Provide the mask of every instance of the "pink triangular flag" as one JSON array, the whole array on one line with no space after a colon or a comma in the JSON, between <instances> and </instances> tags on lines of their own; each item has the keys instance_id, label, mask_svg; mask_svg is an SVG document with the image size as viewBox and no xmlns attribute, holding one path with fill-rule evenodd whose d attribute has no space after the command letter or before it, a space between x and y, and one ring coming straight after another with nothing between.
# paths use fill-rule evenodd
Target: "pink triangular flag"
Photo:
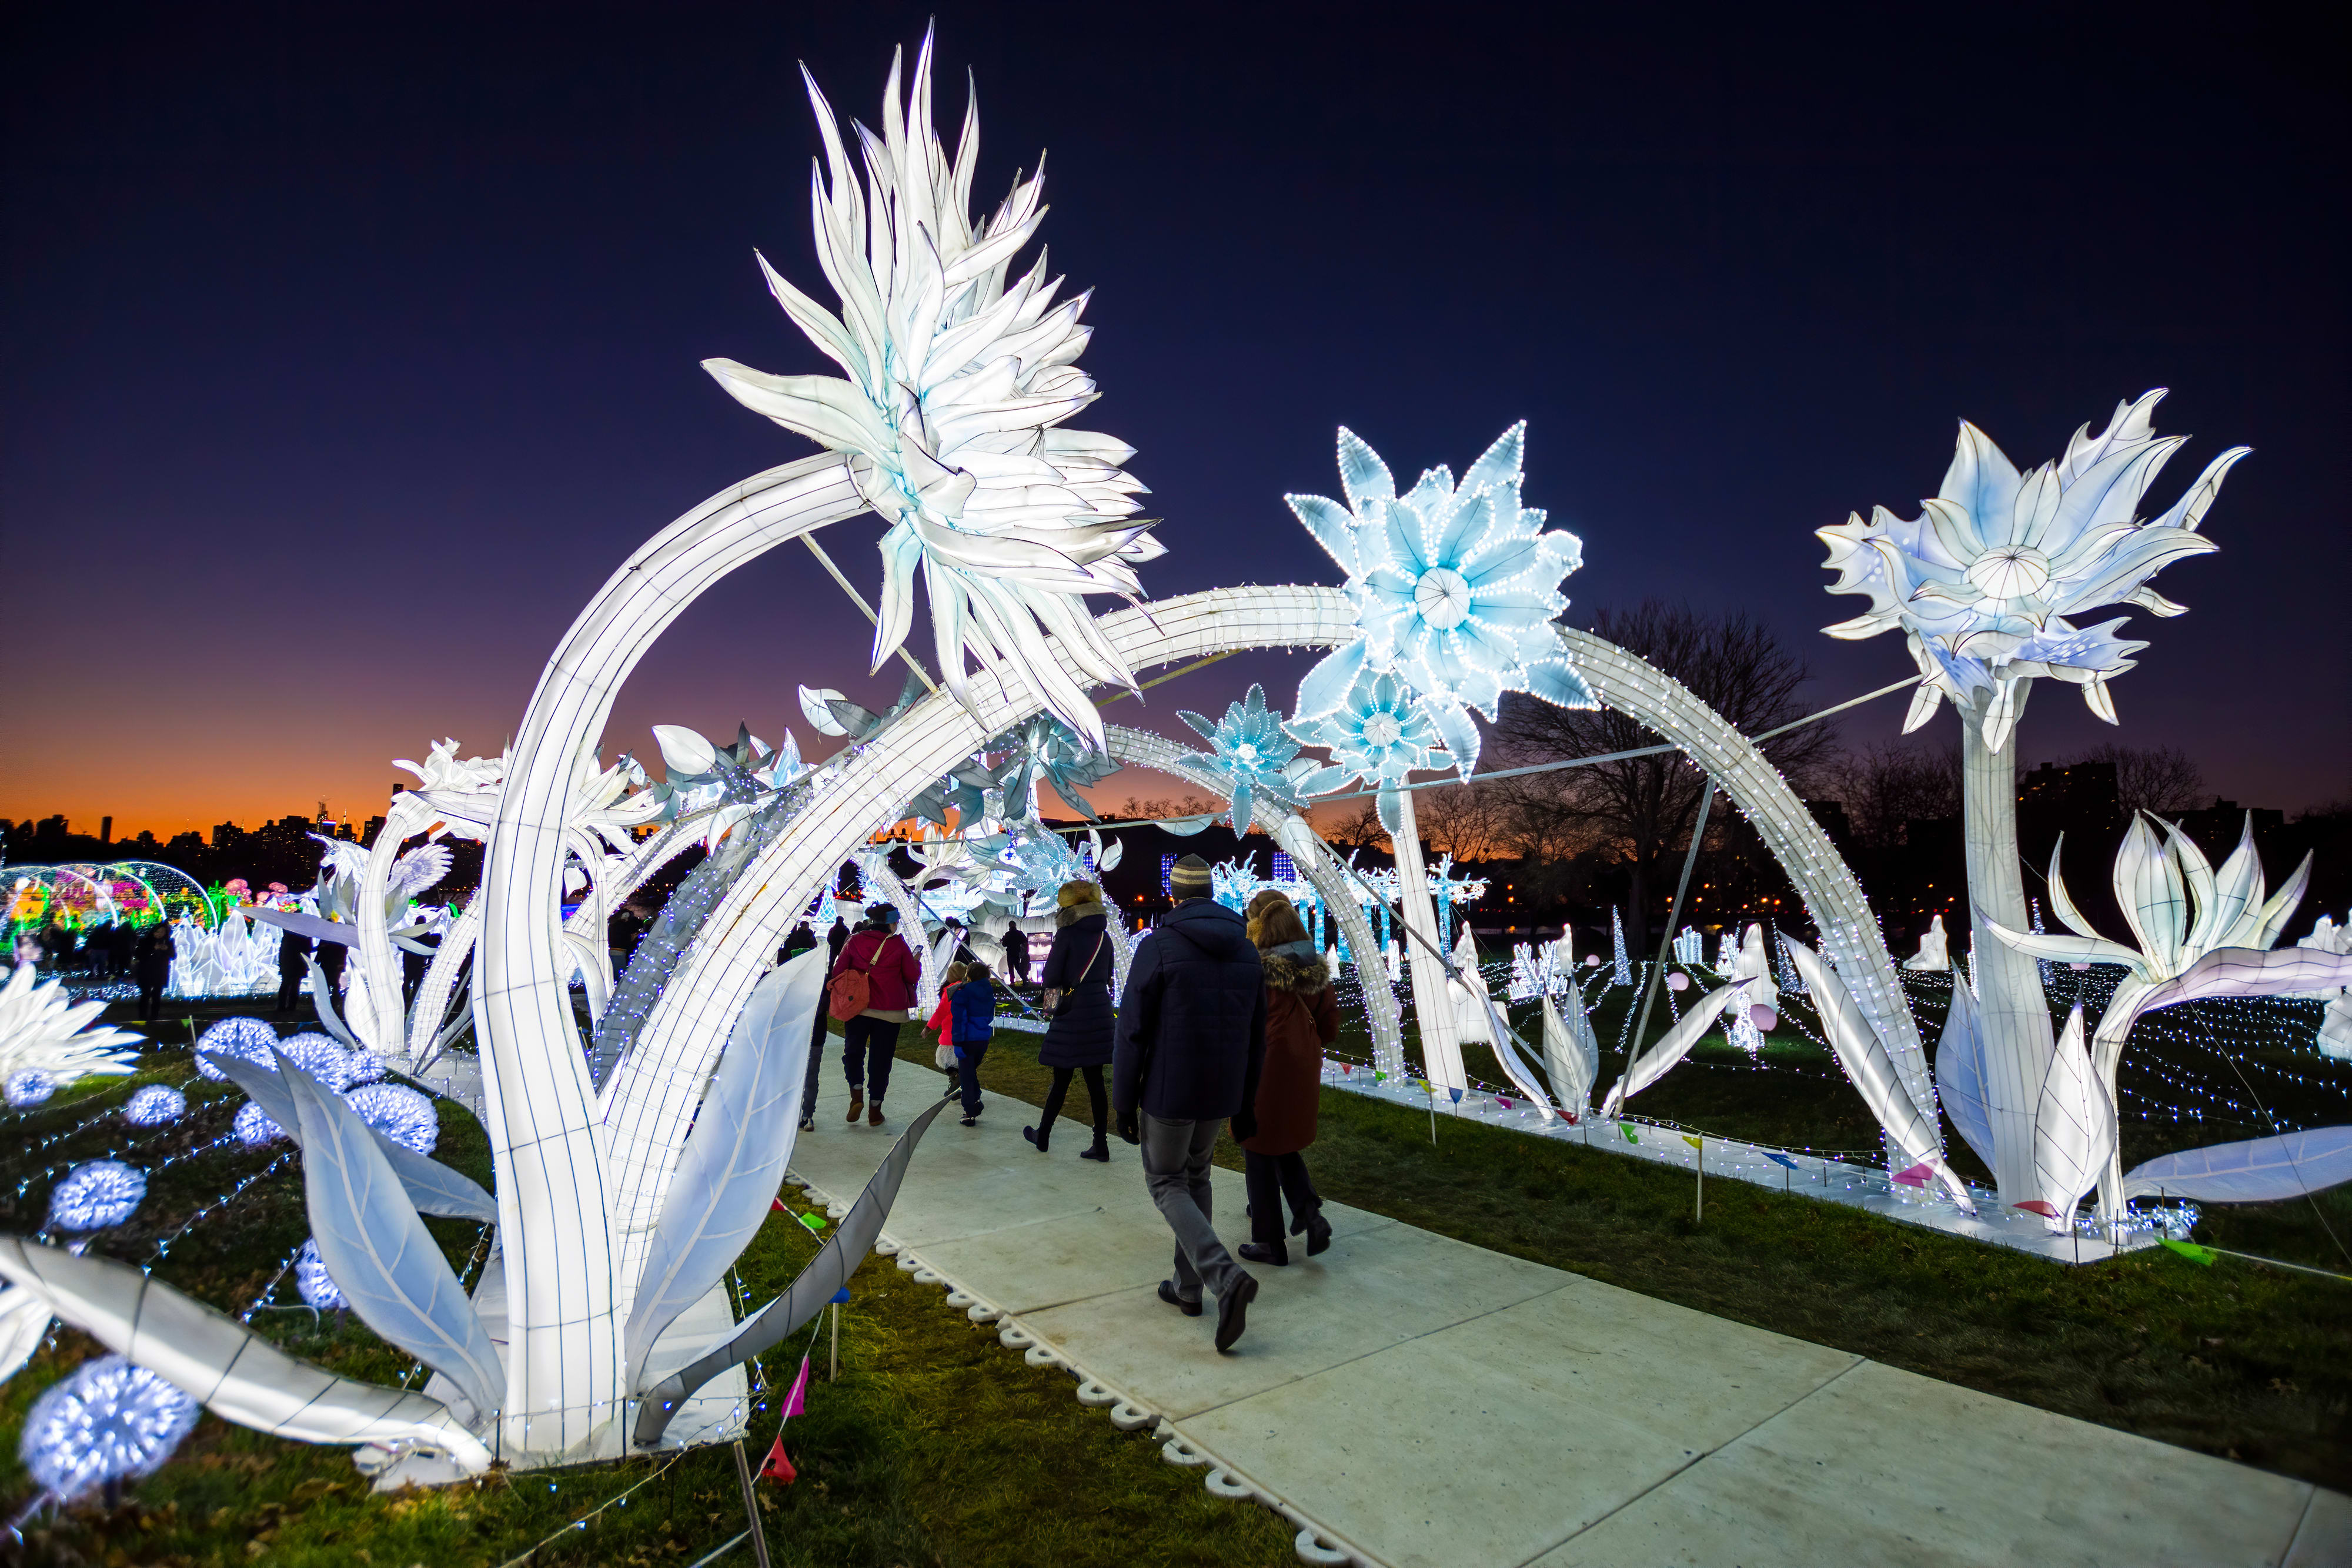
<instances>
[{"instance_id":1,"label":"pink triangular flag","mask_svg":"<svg viewBox=\"0 0 2352 1568\"><path fill-rule=\"evenodd\" d=\"M1895 1175L1893 1180L1898 1183L1916 1186L1924 1186L1933 1176L1932 1168L1924 1162Z\"/></svg>"},{"instance_id":2,"label":"pink triangular flag","mask_svg":"<svg viewBox=\"0 0 2352 1568\"><path fill-rule=\"evenodd\" d=\"M804 1396L809 1375L809 1358L805 1354L799 1372L788 1393L782 1414L782 1419L787 1420L804 1412Z\"/></svg>"}]
</instances>

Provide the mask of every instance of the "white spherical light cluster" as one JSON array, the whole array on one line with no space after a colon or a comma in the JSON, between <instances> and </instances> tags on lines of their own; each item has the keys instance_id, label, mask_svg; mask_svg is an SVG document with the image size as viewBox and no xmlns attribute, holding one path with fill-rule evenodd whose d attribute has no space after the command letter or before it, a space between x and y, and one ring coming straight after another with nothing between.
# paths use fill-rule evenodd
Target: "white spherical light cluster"
<instances>
[{"instance_id":1,"label":"white spherical light cluster","mask_svg":"<svg viewBox=\"0 0 2352 1568\"><path fill-rule=\"evenodd\" d=\"M144 1127L169 1124L186 1113L186 1097L181 1091L163 1085L151 1084L139 1089L128 1100L122 1108L123 1119L132 1125Z\"/></svg>"},{"instance_id":2,"label":"white spherical light cluster","mask_svg":"<svg viewBox=\"0 0 2352 1568\"><path fill-rule=\"evenodd\" d=\"M157 1469L194 1428L199 1402L154 1373L111 1354L90 1362L41 1395L26 1420L20 1442L20 1457L34 1479L51 1496L70 1501L110 1481L142 1478Z\"/></svg>"},{"instance_id":3,"label":"white spherical light cluster","mask_svg":"<svg viewBox=\"0 0 2352 1568\"><path fill-rule=\"evenodd\" d=\"M0 1086L8 1106L21 1108L41 1103L52 1095L58 1084L54 1076L37 1069L26 1068L9 1075Z\"/></svg>"},{"instance_id":4,"label":"white spherical light cluster","mask_svg":"<svg viewBox=\"0 0 2352 1568\"><path fill-rule=\"evenodd\" d=\"M277 1123L265 1113L257 1104L248 1102L236 1113L233 1125L234 1134L247 1148L258 1147L289 1135Z\"/></svg>"},{"instance_id":5,"label":"white spherical light cluster","mask_svg":"<svg viewBox=\"0 0 2352 1568\"><path fill-rule=\"evenodd\" d=\"M438 1113L429 1096L401 1084L369 1083L352 1089L342 1097L364 1122L391 1140L421 1154L430 1154L438 1141Z\"/></svg>"},{"instance_id":6,"label":"white spherical light cluster","mask_svg":"<svg viewBox=\"0 0 2352 1568\"><path fill-rule=\"evenodd\" d=\"M206 1052L244 1060L266 1066L271 1065L270 1050L279 1042L277 1031L264 1019L244 1016L227 1018L207 1029L197 1042L197 1070L204 1077L215 1082L225 1081L226 1075L204 1058Z\"/></svg>"},{"instance_id":7,"label":"white spherical light cluster","mask_svg":"<svg viewBox=\"0 0 2352 1568\"><path fill-rule=\"evenodd\" d=\"M331 1091L340 1092L357 1082L354 1054L325 1034L307 1033L294 1036L278 1044L278 1050L288 1061L314 1078ZM273 1065L266 1055L261 1059L266 1065Z\"/></svg>"},{"instance_id":8,"label":"white spherical light cluster","mask_svg":"<svg viewBox=\"0 0 2352 1568\"><path fill-rule=\"evenodd\" d=\"M320 1254L315 1239L305 1240L293 1266L297 1287L304 1301L314 1309L324 1311L344 1308L350 1303L331 1276Z\"/></svg>"},{"instance_id":9,"label":"white spherical light cluster","mask_svg":"<svg viewBox=\"0 0 2352 1568\"><path fill-rule=\"evenodd\" d=\"M111 1160L95 1160L78 1165L51 1190L47 1218L48 1228L69 1231L90 1231L121 1224L134 1213L146 1194L146 1178L142 1172L126 1164Z\"/></svg>"}]
</instances>

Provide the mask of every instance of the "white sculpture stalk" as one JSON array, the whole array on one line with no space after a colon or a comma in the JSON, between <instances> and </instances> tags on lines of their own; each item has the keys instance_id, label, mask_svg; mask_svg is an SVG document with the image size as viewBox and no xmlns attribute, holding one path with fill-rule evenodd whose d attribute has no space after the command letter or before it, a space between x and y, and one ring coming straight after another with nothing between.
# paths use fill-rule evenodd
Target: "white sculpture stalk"
<instances>
[{"instance_id":1,"label":"white sculpture stalk","mask_svg":"<svg viewBox=\"0 0 2352 1568\"><path fill-rule=\"evenodd\" d=\"M1468 1082L1461 1051L1460 1033L1441 953L1438 927L1419 842L1412 790L1398 792L1399 823L1392 836L1399 888L1399 904L1412 984L1413 1006L1423 1050L1424 1069L1434 1090L1467 1090Z\"/></svg>"},{"instance_id":2,"label":"white sculpture stalk","mask_svg":"<svg viewBox=\"0 0 2352 1568\"><path fill-rule=\"evenodd\" d=\"M1993 925L2022 930L2028 923L2017 837L2012 756L1990 749L1983 738L1980 710L1963 714L1963 818L1971 936L1969 970L1979 1001L1987 1110L1995 1143L1994 1180L2004 1205L2027 1201L2040 1196L2035 1169L2034 1123L2054 1049L2054 1034L2036 961L1993 936ZM1955 970L1954 985L1967 984Z\"/></svg>"}]
</instances>

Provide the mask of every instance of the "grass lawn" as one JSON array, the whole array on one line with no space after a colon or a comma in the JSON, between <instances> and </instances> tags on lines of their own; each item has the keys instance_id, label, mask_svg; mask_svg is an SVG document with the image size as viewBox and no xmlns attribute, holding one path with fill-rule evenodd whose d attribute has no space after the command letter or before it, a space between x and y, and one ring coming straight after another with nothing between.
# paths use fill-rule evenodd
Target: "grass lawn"
<instances>
[{"instance_id":1,"label":"grass lawn","mask_svg":"<svg viewBox=\"0 0 2352 1568\"><path fill-rule=\"evenodd\" d=\"M2352 1283L2226 1260L2208 1270L2160 1249L2088 1267L2063 1266L1734 1181L1709 1184L1704 1225L1693 1225L1691 1177L1645 1162L1441 1116L1433 1146L1426 1113L1326 1089L1310 1166L1325 1196L1475 1244L2014 1400L2342 1489L2352 1487ZM1633 1103L1637 1113L1719 1134L1879 1158L1876 1125L1826 1052L1787 1024L1769 1037L1764 1069L1717 1035ZM2310 1203L2205 1207L2199 1240L2352 1273ZM989 1091L1038 1103L1051 1075L1034 1062L1038 1036L1000 1030L982 1075ZM2210 1122L2126 1125L2126 1160L2262 1132ZM2345 1075L2313 1072L2313 1103L2273 1106L2303 1124L2346 1121ZM1625 1060L1611 1051L1629 991L1600 995L1604 1088ZM2316 1199L2336 1236L2352 1238L2352 1187L2338 1187ZM1075 1157L1085 1134L1065 1121L1046 1158ZM929 1064L929 1040L909 1029L901 1056ZM1338 1052L1369 1061L1368 1040L1343 1034ZM1980 1176L1960 1138L1947 1129L1957 1160ZM1217 1161L1239 1169L1240 1150L1224 1141ZM1488 1056L1471 1074L1501 1081Z\"/></svg>"},{"instance_id":2,"label":"grass lawn","mask_svg":"<svg viewBox=\"0 0 2352 1568\"><path fill-rule=\"evenodd\" d=\"M1293 1561L1289 1528L1269 1511L1213 1499L1196 1470L1166 1465L1148 1434L1120 1434L1102 1412L1077 1405L1068 1374L1034 1368L884 1259L872 1259L854 1279L843 1318L841 1381L826 1384L821 1342L805 1415L793 1421L785 1444L801 1479L789 1489L761 1483L768 1542L777 1564L1024 1568L1031 1564L1276 1564ZM532 1561L538 1564L688 1564L745 1527L730 1450L550 1473L495 1474L478 1485L381 1497L369 1492L343 1450L271 1439L205 1416L176 1457L109 1516L89 1508L29 1523L17 1562L66 1565L362 1564L462 1568L506 1563L552 1534ZM192 1113L166 1136L142 1135L133 1161L158 1172L140 1214L98 1243L107 1256L143 1263L168 1239L156 1276L232 1313L254 1301L309 1232L296 1162L229 1145L162 1164L220 1138L244 1096L222 1084L191 1089ZM0 1231L26 1235L40 1227L52 1166L121 1149L128 1128L102 1113L142 1082L183 1082L193 1076L180 1050L150 1054L138 1079L86 1079L31 1113L11 1117ZM307 1309L257 1314L253 1322L296 1354L356 1377L397 1383L413 1364L357 1323L316 1322ZM16 1442L32 1399L100 1348L66 1330L0 1391L0 1501L11 1515L31 1495ZM819 1245L792 1215L773 1214L739 1266L744 1293L756 1304L781 1289ZM439 1156L488 1185L492 1173L479 1124L445 1100ZM475 1259L479 1226L428 1220L455 1267ZM770 1353L767 1376L789 1384L798 1348ZM752 1419L754 1464L777 1429L773 1414ZM581 1531L563 1527L635 1487ZM748 1542L721 1561L731 1568L751 1562ZM299 1301L289 1278L272 1299Z\"/></svg>"}]
</instances>

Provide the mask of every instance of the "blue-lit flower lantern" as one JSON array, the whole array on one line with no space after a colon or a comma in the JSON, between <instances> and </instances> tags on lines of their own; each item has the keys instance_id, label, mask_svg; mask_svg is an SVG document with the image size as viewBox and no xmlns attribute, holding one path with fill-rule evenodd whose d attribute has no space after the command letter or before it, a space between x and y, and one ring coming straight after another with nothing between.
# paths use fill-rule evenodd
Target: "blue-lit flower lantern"
<instances>
[{"instance_id":1,"label":"blue-lit flower lantern","mask_svg":"<svg viewBox=\"0 0 2352 1568\"><path fill-rule=\"evenodd\" d=\"M1298 780L1297 789L1303 795L1321 795L1360 780L1379 789L1378 807L1381 821L1392 833L1401 830L1398 789L1413 770L1444 766L1449 759L1426 706L1397 674L1359 674L1335 709L1313 719L1293 721L1286 727L1297 740L1329 750L1332 764Z\"/></svg>"},{"instance_id":2,"label":"blue-lit flower lantern","mask_svg":"<svg viewBox=\"0 0 2352 1568\"><path fill-rule=\"evenodd\" d=\"M1572 534L1543 528L1547 512L1519 506L1525 423L1510 428L1476 461L1457 486L1448 467L1432 468L1402 497L1379 454L1344 426L1339 432L1339 465L1347 505L1319 496L1286 496L1297 516L1343 570L1359 637L1322 660L1301 683L1297 706L1300 720L1318 718L1339 708L1363 673L1395 674L1427 701L1430 719L1464 777L1474 768L1481 744L1472 710L1493 721L1503 693L1523 690L1561 706L1591 707L1598 702L1561 652L1552 622L1568 606L1559 586L1580 563L1580 543Z\"/></svg>"},{"instance_id":3,"label":"blue-lit flower lantern","mask_svg":"<svg viewBox=\"0 0 2352 1568\"><path fill-rule=\"evenodd\" d=\"M1179 716L1211 743L1211 751L1184 754L1182 762L1222 776L1231 789L1233 828L1236 835L1246 831L1251 822L1254 789L1264 789L1286 802L1297 803L1297 779L1312 770L1312 764L1297 763L1298 743L1285 731L1280 712L1267 708L1263 685L1253 684L1242 702L1230 704L1223 719L1213 722L1194 712L1179 709Z\"/></svg>"}]
</instances>

